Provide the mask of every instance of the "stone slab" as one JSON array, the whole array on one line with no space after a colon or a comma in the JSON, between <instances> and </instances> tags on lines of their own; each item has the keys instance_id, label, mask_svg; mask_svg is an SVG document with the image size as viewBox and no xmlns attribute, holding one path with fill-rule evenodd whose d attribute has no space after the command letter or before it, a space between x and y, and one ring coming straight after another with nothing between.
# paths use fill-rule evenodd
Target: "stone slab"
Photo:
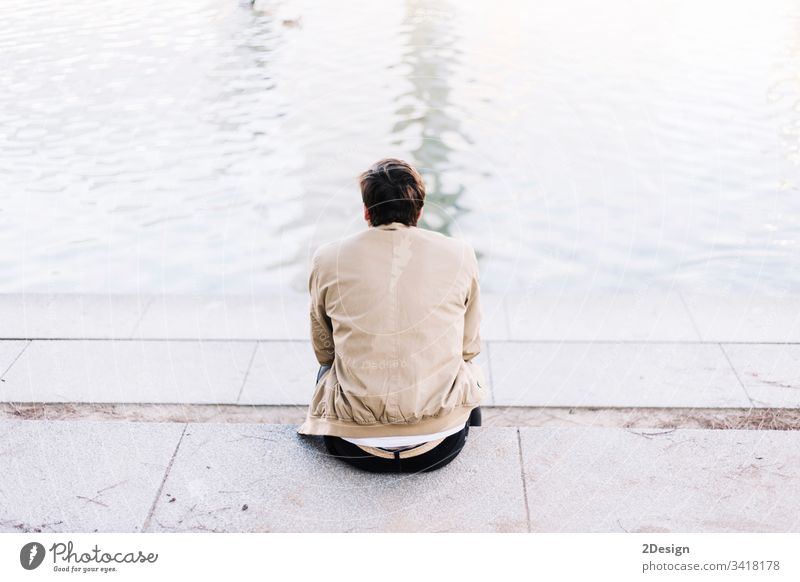
<instances>
[{"instance_id":1,"label":"stone slab","mask_svg":"<svg viewBox=\"0 0 800 582\"><path fill-rule=\"evenodd\" d=\"M698 294L652 293L605 295L504 295L487 293L482 295L483 316L482 335L483 340L652 341L776 342L800 342L800 298L782 297L715 296ZM145 339L226 339L309 340L308 299L303 293L286 293L277 295L231 296L56 294L0 294L0 339L30 339L79 338L106 339L135 337Z\"/></svg>"},{"instance_id":2,"label":"stone slab","mask_svg":"<svg viewBox=\"0 0 800 582\"><path fill-rule=\"evenodd\" d=\"M587 428L520 428L526 488L533 532L800 532L800 497L796 493L800 480L800 431L695 430L653 431Z\"/></svg>"},{"instance_id":3,"label":"stone slab","mask_svg":"<svg viewBox=\"0 0 800 582\"><path fill-rule=\"evenodd\" d=\"M309 341L273 341L259 343L238 403L252 405L268 404L273 405L308 405L314 390L314 382L319 368Z\"/></svg>"},{"instance_id":4,"label":"stone slab","mask_svg":"<svg viewBox=\"0 0 800 582\"><path fill-rule=\"evenodd\" d=\"M23 351L28 343L26 340L0 340L0 379L2 379L4 373L8 371L18 357Z\"/></svg>"},{"instance_id":5,"label":"stone slab","mask_svg":"<svg viewBox=\"0 0 800 582\"><path fill-rule=\"evenodd\" d=\"M723 347L754 405L758 407L771 407L800 408L800 344L725 344Z\"/></svg>"},{"instance_id":6,"label":"stone slab","mask_svg":"<svg viewBox=\"0 0 800 582\"><path fill-rule=\"evenodd\" d=\"M508 319L504 296L497 294L481 293L481 341L506 340L510 339L510 333L508 325Z\"/></svg>"},{"instance_id":7,"label":"stone slab","mask_svg":"<svg viewBox=\"0 0 800 582\"><path fill-rule=\"evenodd\" d=\"M800 342L800 297L778 297L718 296L702 294L686 294L684 298L703 341L724 342L747 342L751 343L772 342Z\"/></svg>"},{"instance_id":8,"label":"stone slab","mask_svg":"<svg viewBox=\"0 0 800 582\"><path fill-rule=\"evenodd\" d=\"M309 306L308 299L300 294L288 293L274 296L203 296L175 295L155 297L135 331L135 337L143 339L233 339L310 340Z\"/></svg>"},{"instance_id":9,"label":"stone slab","mask_svg":"<svg viewBox=\"0 0 800 582\"><path fill-rule=\"evenodd\" d=\"M154 298L136 331L136 337L158 339L251 339L274 340L309 340L310 326L308 314L309 300L303 294L292 294L250 297L244 296L213 297L205 296L167 296ZM482 321L481 332L483 340L509 339L504 300L500 296L486 295L482 297Z\"/></svg>"},{"instance_id":10,"label":"stone slab","mask_svg":"<svg viewBox=\"0 0 800 582\"><path fill-rule=\"evenodd\" d=\"M638 407L750 407L750 401L720 347L714 344L662 344L526 342L493 342L490 349L495 404L515 406Z\"/></svg>"},{"instance_id":11,"label":"stone slab","mask_svg":"<svg viewBox=\"0 0 800 582\"><path fill-rule=\"evenodd\" d=\"M316 376L319 368L309 342L278 342L260 342L251 366L238 404L247 405L308 405L313 394ZM477 363L481 366L488 382L490 374L486 349L477 358ZM484 400L487 405L492 402L491 383L489 383L490 395Z\"/></svg>"},{"instance_id":12,"label":"stone slab","mask_svg":"<svg viewBox=\"0 0 800 582\"><path fill-rule=\"evenodd\" d=\"M255 342L83 340L34 340L5 375L0 386L0 401L27 402L99 402L114 403L133 402L168 403L235 403L245 380L245 376L256 346Z\"/></svg>"},{"instance_id":13,"label":"stone slab","mask_svg":"<svg viewBox=\"0 0 800 582\"><path fill-rule=\"evenodd\" d=\"M527 521L519 460L518 438L516 428L474 428L462 453L448 465L436 471L414 475L376 474L359 471L326 454L321 438L297 435L295 426L242 424L232 425L196 424L187 430L149 527L154 531L297 532L492 532L527 531Z\"/></svg>"},{"instance_id":14,"label":"stone slab","mask_svg":"<svg viewBox=\"0 0 800 582\"><path fill-rule=\"evenodd\" d=\"M151 297L132 295L52 294L1 294L0 299L0 338L126 338L131 336L138 321L145 311Z\"/></svg>"},{"instance_id":15,"label":"stone slab","mask_svg":"<svg viewBox=\"0 0 800 582\"><path fill-rule=\"evenodd\" d=\"M0 532L136 532L141 530L184 428L183 424L1 420L0 425L0 456L3 460L0 475Z\"/></svg>"},{"instance_id":16,"label":"stone slab","mask_svg":"<svg viewBox=\"0 0 800 582\"><path fill-rule=\"evenodd\" d=\"M646 294L592 295L535 295L524 297L506 296L506 303L509 321L510 340L555 341L698 341L699 337L683 302L677 293L657 294Z\"/></svg>"},{"instance_id":17,"label":"stone slab","mask_svg":"<svg viewBox=\"0 0 800 582\"><path fill-rule=\"evenodd\" d=\"M5 460L0 478L0 532L138 532L148 523L147 531L361 531L365 532L414 531L657 532L800 532L800 498L795 493L800 476L800 431L691 430L632 430L604 428L473 428L465 450L452 463L438 471L414 475L380 475L364 473L328 456L319 438L297 435L295 425L92 422L1 420L0 425L0 456Z\"/></svg>"}]
</instances>

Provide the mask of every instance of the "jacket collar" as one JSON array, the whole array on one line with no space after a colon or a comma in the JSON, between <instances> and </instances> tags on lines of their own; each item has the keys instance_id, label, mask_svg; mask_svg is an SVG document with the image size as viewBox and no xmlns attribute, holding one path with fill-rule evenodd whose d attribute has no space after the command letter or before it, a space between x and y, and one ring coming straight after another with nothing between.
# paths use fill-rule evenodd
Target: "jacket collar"
<instances>
[{"instance_id":1,"label":"jacket collar","mask_svg":"<svg viewBox=\"0 0 800 582\"><path fill-rule=\"evenodd\" d=\"M391 223L379 225L371 228L375 228L383 230L390 230L405 229L412 227L401 222L391 222Z\"/></svg>"}]
</instances>

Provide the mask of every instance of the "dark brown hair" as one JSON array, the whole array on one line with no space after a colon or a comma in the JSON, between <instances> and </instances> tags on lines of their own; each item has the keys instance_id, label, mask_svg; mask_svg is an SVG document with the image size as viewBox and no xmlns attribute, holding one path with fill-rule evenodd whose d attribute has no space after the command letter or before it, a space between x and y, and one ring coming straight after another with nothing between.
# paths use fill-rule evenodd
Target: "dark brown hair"
<instances>
[{"instance_id":1,"label":"dark brown hair","mask_svg":"<svg viewBox=\"0 0 800 582\"><path fill-rule=\"evenodd\" d=\"M377 162L366 171L360 175L359 180L363 203L368 210L371 225L376 226L393 222L400 222L410 226L416 226L418 215L424 204L425 186L421 175L407 162L392 158L386 158Z\"/></svg>"}]
</instances>

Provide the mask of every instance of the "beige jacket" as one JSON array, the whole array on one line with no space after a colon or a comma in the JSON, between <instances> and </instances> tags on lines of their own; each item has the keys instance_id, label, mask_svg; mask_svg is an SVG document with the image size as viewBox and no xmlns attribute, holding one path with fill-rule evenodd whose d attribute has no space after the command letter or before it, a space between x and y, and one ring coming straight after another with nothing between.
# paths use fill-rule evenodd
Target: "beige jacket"
<instances>
[{"instance_id":1,"label":"beige jacket","mask_svg":"<svg viewBox=\"0 0 800 582\"><path fill-rule=\"evenodd\" d=\"M374 227L353 236L319 247L313 258L309 281L312 343L318 362L333 366L317 383L305 421L297 431L302 434L368 437L431 434L465 423L472 409L478 406L488 391L482 372L474 360L480 351L480 302L478 266L474 251L467 243L427 230L396 223Z\"/></svg>"}]
</instances>

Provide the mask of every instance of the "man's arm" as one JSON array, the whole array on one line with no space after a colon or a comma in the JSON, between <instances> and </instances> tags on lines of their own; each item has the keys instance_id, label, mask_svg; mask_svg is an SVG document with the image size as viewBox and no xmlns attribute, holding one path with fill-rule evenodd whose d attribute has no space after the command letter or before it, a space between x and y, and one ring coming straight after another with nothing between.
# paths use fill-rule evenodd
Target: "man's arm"
<instances>
[{"instance_id":1,"label":"man's arm","mask_svg":"<svg viewBox=\"0 0 800 582\"><path fill-rule=\"evenodd\" d=\"M310 305L310 315L312 346L316 357L320 365L331 365L334 360L334 347L331 321L325 310L325 301L324 294L319 285L319 277L318 258L316 253L312 260L312 266L309 281Z\"/></svg>"},{"instance_id":2,"label":"man's arm","mask_svg":"<svg viewBox=\"0 0 800 582\"><path fill-rule=\"evenodd\" d=\"M466 300L466 307L464 324L463 357L464 361L469 362L480 353L481 349L480 333L481 313L480 298L479 275L477 261L473 250L470 249L472 260L472 276L470 286Z\"/></svg>"}]
</instances>

